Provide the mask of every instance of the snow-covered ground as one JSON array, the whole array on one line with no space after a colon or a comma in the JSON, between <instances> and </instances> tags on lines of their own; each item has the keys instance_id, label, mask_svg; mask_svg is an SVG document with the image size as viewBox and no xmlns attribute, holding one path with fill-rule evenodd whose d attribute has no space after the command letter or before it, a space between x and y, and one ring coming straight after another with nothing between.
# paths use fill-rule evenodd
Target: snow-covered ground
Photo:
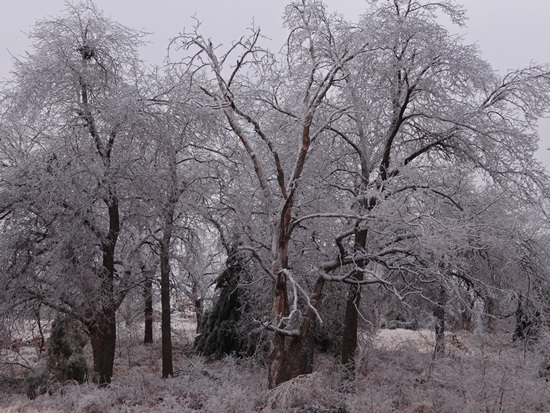
<instances>
[{"instance_id":1,"label":"snow-covered ground","mask_svg":"<svg viewBox=\"0 0 550 413\"><path fill-rule=\"evenodd\" d=\"M160 347L157 335L155 345L141 345L142 328L121 325L113 383L108 388L99 388L93 384L52 386L48 393L30 401L26 395L7 391L0 386L0 413L34 413L167 412L348 412L400 412L419 413L460 412L550 412L550 387L545 378L539 376L540 360L536 354L510 345L510 338L449 333L446 337L446 357L433 359L434 333L428 330L415 331L399 329L378 331L376 335L362 337L354 393L340 392L340 368L338 359L328 354L316 354L314 374L299 377L283 384L273 390L267 390L265 364L255 359L238 360L230 357L220 361L211 362L189 352L195 333L194 320L187 317L174 316L174 356L175 378L164 380L160 378ZM24 346L18 352L30 360L37 351ZM155 324L156 333L161 327Z\"/></svg>"}]
</instances>

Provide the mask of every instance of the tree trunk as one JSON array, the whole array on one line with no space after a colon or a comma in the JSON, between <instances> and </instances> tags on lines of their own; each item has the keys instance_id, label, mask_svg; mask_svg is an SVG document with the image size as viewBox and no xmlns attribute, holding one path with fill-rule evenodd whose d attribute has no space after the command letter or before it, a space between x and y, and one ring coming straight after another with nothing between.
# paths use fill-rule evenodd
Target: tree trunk
<instances>
[{"instance_id":1,"label":"tree trunk","mask_svg":"<svg viewBox=\"0 0 550 413\"><path fill-rule=\"evenodd\" d=\"M268 388L273 389L279 384L290 379L288 368L285 358L285 335L277 332L273 332L269 357L268 362ZM278 326L281 319L288 315L288 306L287 283L286 276L283 272L278 272L276 281L273 292L273 297L272 318L271 322L273 326Z\"/></svg>"},{"instance_id":2,"label":"tree trunk","mask_svg":"<svg viewBox=\"0 0 550 413\"><path fill-rule=\"evenodd\" d=\"M99 292L103 297L103 304L93 316L93 321L88 324L88 330L90 337L92 347L94 370L94 375L93 380L102 385L110 383L113 375L113 368L116 345L116 312L117 306L115 298L114 283L115 265L115 250L120 228L119 208L117 199L113 196L111 200L106 202L108 208L109 218L109 230L106 239L103 243L102 248L103 259L102 264L103 270L100 275L101 279L101 291Z\"/></svg>"},{"instance_id":3,"label":"tree trunk","mask_svg":"<svg viewBox=\"0 0 550 413\"><path fill-rule=\"evenodd\" d=\"M94 370L92 381L102 385L106 385L110 383L113 375L113 369L116 344L116 328L115 309L104 309L102 314L88 326L92 349Z\"/></svg>"},{"instance_id":4,"label":"tree trunk","mask_svg":"<svg viewBox=\"0 0 550 413\"><path fill-rule=\"evenodd\" d=\"M483 298L484 310L483 320L484 322L484 332L490 333L494 333L495 329L494 314L496 309L496 305L495 300L490 296L488 295Z\"/></svg>"},{"instance_id":5,"label":"tree trunk","mask_svg":"<svg viewBox=\"0 0 550 413\"><path fill-rule=\"evenodd\" d=\"M440 289L438 301L434 307L433 314L435 318L435 337L436 341L434 351L434 357L445 355L445 307L447 303L447 294L445 289L442 285Z\"/></svg>"},{"instance_id":6,"label":"tree trunk","mask_svg":"<svg viewBox=\"0 0 550 413\"><path fill-rule=\"evenodd\" d=\"M518 341L522 341L527 344L531 344L536 341L540 334L540 330L542 323L541 312L534 307L533 303L529 298L529 297L520 293L518 296L518 301L516 311L516 325L512 339L514 342Z\"/></svg>"},{"instance_id":7,"label":"tree trunk","mask_svg":"<svg viewBox=\"0 0 550 413\"><path fill-rule=\"evenodd\" d=\"M286 357L289 373L289 380L303 374L310 374L313 370L314 348L314 334L317 323L317 316L315 312L312 308L308 307L305 312L300 329L300 336L291 338L291 342L286 351ZM316 281L313 289L312 296L310 301L312 306L316 308L322 297L322 292L324 287L325 281L321 276Z\"/></svg>"},{"instance_id":8,"label":"tree trunk","mask_svg":"<svg viewBox=\"0 0 550 413\"><path fill-rule=\"evenodd\" d=\"M170 293L170 275L169 252L170 242L166 242L166 238L170 239L171 235L167 236L165 232L165 236L161 244L161 255L160 259L161 269L161 278L160 282L161 294L161 322L162 344L162 377L166 378L173 375L172 345L171 336L171 316Z\"/></svg>"},{"instance_id":9,"label":"tree trunk","mask_svg":"<svg viewBox=\"0 0 550 413\"><path fill-rule=\"evenodd\" d=\"M341 361L343 368L343 381L352 382L355 377L355 355L357 347L358 323L358 314L361 296L361 285L349 285L345 312L342 343L342 352ZM354 251L360 251L365 248L367 236L367 230L357 228L355 236L355 240ZM358 282L363 281L363 271L356 271L354 277Z\"/></svg>"},{"instance_id":10,"label":"tree trunk","mask_svg":"<svg viewBox=\"0 0 550 413\"><path fill-rule=\"evenodd\" d=\"M199 295L194 295L193 297L193 301L195 309L196 317L196 334L199 334L201 330L203 319L203 314L202 297L198 296Z\"/></svg>"},{"instance_id":11,"label":"tree trunk","mask_svg":"<svg viewBox=\"0 0 550 413\"><path fill-rule=\"evenodd\" d=\"M144 289L143 293L144 297L144 316L145 320L144 327L144 344L153 344L153 282L152 277L148 275L144 285Z\"/></svg>"},{"instance_id":12,"label":"tree trunk","mask_svg":"<svg viewBox=\"0 0 550 413\"><path fill-rule=\"evenodd\" d=\"M345 381L353 381L355 377L355 355L357 347L358 323L358 307L360 303L361 295L361 286L357 285L349 285L348 291L344 321L342 343L342 350L341 361L343 368L343 375L342 379ZM355 276L358 281L362 281L363 277L363 272L357 272Z\"/></svg>"}]
</instances>

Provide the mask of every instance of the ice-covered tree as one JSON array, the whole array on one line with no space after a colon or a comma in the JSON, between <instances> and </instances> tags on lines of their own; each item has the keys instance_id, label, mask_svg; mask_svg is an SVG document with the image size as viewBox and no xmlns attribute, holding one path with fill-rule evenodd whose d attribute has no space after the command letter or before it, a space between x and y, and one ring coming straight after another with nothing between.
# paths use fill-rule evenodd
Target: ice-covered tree
<instances>
[{"instance_id":1,"label":"ice-covered tree","mask_svg":"<svg viewBox=\"0 0 550 413\"><path fill-rule=\"evenodd\" d=\"M91 2L68 4L63 15L38 22L30 35L33 45L29 53L15 60L12 83L3 91L1 151L3 162L1 174L2 244L3 283L11 305L36 300L78 320L85 326L91 340L94 362L94 379L101 383L109 383L112 377L116 338L115 314L125 295L131 278L123 263L139 242L123 232L127 201L131 192L130 177L135 167L135 152L127 150L143 137L140 122L140 98L136 87L142 68L136 52L143 35L107 19ZM121 238L126 249L122 252Z\"/></svg>"},{"instance_id":2,"label":"ice-covered tree","mask_svg":"<svg viewBox=\"0 0 550 413\"><path fill-rule=\"evenodd\" d=\"M502 188L525 202L535 202L547 185L546 173L534 156L538 141L536 120L548 110L550 72L546 66L534 65L499 76L482 58L476 46L465 44L462 37L452 34L440 20L446 15L452 23L463 25L465 13L463 8L450 1L431 3L408 0L393 0L376 3L369 7L359 22L361 33L354 41L363 42L373 49L346 65L346 83L334 103L351 109L330 125L332 131L350 151L335 173L343 188L353 195L353 207L362 218L356 222L354 231L345 237L351 244L339 254L341 263L352 263L356 270L347 273L347 282L351 282L346 309L342 363L353 364L353 355L356 348L357 312L364 275L373 259L387 266L389 261L418 252L406 239L413 237L420 246L424 242L412 225L425 225L423 217L436 216L446 203L460 215L464 210L460 180L485 180ZM380 228L380 209L388 211L387 222ZM381 230L386 234L384 244L377 241ZM454 168L468 173L447 173ZM462 224L456 220L458 233ZM456 249L465 248L457 243Z\"/></svg>"}]
</instances>

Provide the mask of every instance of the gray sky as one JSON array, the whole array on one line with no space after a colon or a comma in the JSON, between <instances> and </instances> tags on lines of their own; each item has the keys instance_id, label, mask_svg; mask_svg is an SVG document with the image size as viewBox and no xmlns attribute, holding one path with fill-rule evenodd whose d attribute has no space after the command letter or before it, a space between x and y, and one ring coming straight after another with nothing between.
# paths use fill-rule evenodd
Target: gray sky
<instances>
[{"instance_id":1,"label":"gray sky","mask_svg":"<svg viewBox=\"0 0 550 413\"><path fill-rule=\"evenodd\" d=\"M145 30L152 33L148 40L152 43L142 52L142 57L150 63L161 63L169 40L185 28L190 29L193 25L192 14L202 22L202 33L211 37L215 43L229 42L243 34L252 21L262 28L263 33L274 40L273 48L278 47L284 37L281 27L281 16L287 0L203 0L199 1L181 0L94 0L98 7L114 20L132 28ZM467 7L469 19L467 29L460 31L465 34L467 42L479 44L486 59L503 74L509 69L526 66L532 61L539 63L550 63L550 23L550 0L458 0ZM48 16L59 15L64 8L64 0L0 0L0 78L8 77L11 66L11 54L20 55L28 49L29 43L25 35L36 21ZM357 16L365 9L366 0L325 0L330 10L342 12L349 20L357 20ZM550 169L550 152L545 149L550 146L550 120L541 121L541 146L539 157ZM459 28L451 28L455 33Z\"/></svg>"}]
</instances>

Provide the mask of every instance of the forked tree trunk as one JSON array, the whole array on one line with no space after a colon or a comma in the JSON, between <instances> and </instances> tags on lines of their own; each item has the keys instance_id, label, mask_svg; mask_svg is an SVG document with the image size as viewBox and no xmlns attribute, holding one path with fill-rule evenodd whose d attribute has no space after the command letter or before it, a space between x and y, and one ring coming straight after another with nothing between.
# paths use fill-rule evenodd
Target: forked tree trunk
<instances>
[{"instance_id":1,"label":"forked tree trunk","mask_svg":"<svg viewBox=\"0 0 550 413\"><path fill-rule=\"evenodd\" d=\"M271 348L268 363L268 387L273 388L282 383L298 376L298 375L312 372L313 349L312 330L315 324L315 312L310 308L306 308L301 326L291 326L299 329L299 335L290 337L276 331L272 333ZM281 319L289 315L289 308L287 284L287 276L283 270L288 269L288 246L290 239L289 226L290 228L292 201L286 202L286 208L281 215L277 246L277 253L278 259L274 265L273 272L276 276L276 281L273 290L273 296L271 320L271 324L277 328ZM324 279L320 277L316 282L310 303L314 306L319 302L324 284Z\"/></svg>"}]
</instances>

